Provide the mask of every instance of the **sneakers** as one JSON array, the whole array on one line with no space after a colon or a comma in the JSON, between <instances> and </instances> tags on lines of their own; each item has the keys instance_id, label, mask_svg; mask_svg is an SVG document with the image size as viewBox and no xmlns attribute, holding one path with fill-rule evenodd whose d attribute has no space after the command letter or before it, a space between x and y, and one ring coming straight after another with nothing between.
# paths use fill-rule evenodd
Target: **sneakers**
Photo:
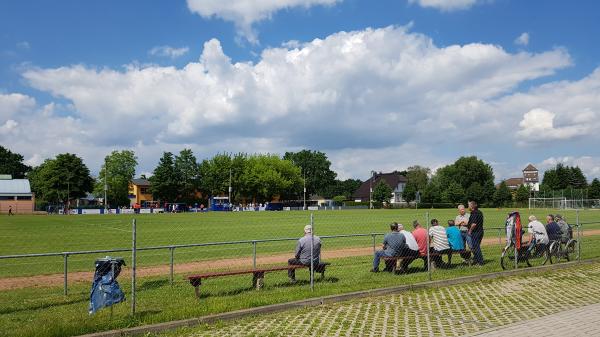
<instances>
[{"instance_id":1,"label":"sneakers","mask_svg":"<svg viewBox=\"0 0 600 337\"><path fill-rule=\"evenodd\" d=\"M377 269L371 269L370 272L374 273L378 273L380 271Z\"/></svg>"},{"instance_id":2,"label":"sneakers","mask_svg":"<svg viewBox=\"0 0 600 337\"><path fill-rule=\"evenodd\" d=\"M293 284L297 283L297 280L296 279L292 279L290 278L289 282L291 283L289 284Z\"/></svg>"}]
</instances>

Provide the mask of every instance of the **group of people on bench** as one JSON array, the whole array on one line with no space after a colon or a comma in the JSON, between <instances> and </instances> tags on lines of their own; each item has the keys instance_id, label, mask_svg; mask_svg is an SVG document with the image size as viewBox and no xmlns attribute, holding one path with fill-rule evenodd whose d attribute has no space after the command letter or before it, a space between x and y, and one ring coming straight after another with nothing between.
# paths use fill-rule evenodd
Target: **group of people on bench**
<instances>
[{"instance_id":1,"label":"group of people on bench","mask_svg":"<svg viewBox=\"0 0 600 337\"><path fill-rule=\"evenodd\" d=\"M374 256L372 272L379 272L379 266L380 262L383 257L397 257L402 258L400 269L396 271L401 273L406 271L411 262L419 258L424 260L425 268L427 267L428 234L430 238L429 243L430 259L436 267L445 267L446 265L442 259L442 255L450 255L455 252L460 254L465 261L470 263L471 252L465 250L465 243L458 227L455 227L455 220L448 220L448 228L441 227L437 219L432 219L429 233L417 220L413 221L413 229L412 233L404 229L403 225L395 222L390 225L391 232L385 235L383 241L383 249L375 252ZM383 271L393 271L393 264L388 263Z\"/></svg>"}]
</instances>

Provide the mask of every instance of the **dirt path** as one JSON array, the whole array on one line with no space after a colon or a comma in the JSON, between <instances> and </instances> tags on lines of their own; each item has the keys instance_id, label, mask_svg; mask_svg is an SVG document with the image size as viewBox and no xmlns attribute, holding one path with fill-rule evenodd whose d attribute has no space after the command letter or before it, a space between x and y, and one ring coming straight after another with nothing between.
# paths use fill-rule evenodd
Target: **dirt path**
<instances>
[{"instance_id":1,"label":"dirt path","mask_svg":"<svg viewBox=\"0 0 600 337\"><path fill-rule=\"evenodd\" d=\"M174 273L177 274L183 274L202 271L203 270L225 268L230 269L243 268L247 268L252 265L252 257L245 257L241 258L231 258L216 260L182 263L174 265ZM0 290L5 290L18 289L32 287L43 287L60 286L64 283L63 274L52 274L50 275L43 275L20 277L4 278L0 279ZM349 257L364 256L373 254L373 247L368 247L342 248L334 250L324 250L321 257L326 260ZM159 265L155 266L137 268L137 276L142 277L168 275L170 271L170 265ZM265 256L257 256L257 265L284 263L291 257L290 253ZM68 277L69 283L78 282L90 282L93 277L93 272L69 272ZM491 245L500 243L497 237L491 238L483 238L482 245ZM583 236L587 236L600 235L600 229L584 231ZM126 279L130 277L130 271L127 267L121 274L121 279ZM181 275L176 275L175 278L181 278Z\"/></svg>"}]
</instances>

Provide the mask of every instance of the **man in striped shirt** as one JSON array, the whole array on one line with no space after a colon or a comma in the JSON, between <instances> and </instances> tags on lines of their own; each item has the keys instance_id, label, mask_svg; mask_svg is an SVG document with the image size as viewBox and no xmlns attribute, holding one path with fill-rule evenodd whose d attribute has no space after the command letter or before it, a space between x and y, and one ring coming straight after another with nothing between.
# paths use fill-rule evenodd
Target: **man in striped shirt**
<instances>
[{"instance_id":1,"label":"man in striped shirt","mask_svg":"<svg viewBox=\"0 0 600 337\"><path fill-rule=\"evenodd\" d=\"M447 235L445 227L440 226L437 219L431 219L431 226L429 230L429 235L432 239L433 246L431 252L434 254L431 259L435 263L436 267L440 267L444 265L440 254L447 254L450 260L451 249L449 244Z\"/></svg>"}]
</instances>

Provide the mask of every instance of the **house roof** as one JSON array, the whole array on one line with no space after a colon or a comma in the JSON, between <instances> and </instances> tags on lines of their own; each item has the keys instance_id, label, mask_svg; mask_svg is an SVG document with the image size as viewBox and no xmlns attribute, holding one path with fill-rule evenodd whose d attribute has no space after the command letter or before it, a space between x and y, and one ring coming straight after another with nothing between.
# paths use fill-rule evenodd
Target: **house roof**
<instances>
[{"instance_id":1,"label":"house roof","mask_svg":"<svg viewBox=\"0 0 600 337\"><path fill-rule=\"evenodd\" d=\"M142 186L149 186L152 184L147 179L143 179L139 178L137 179L132 179L132 183L133 185Z\"/></svg>"},{"instance_id":2,"label":"house roof","mask_svg":"<svg viewBox=\"0 0 600 337\"><path fill-rule=\"evenodd\" d=\"M518 186L523 184L523 178L510 178L505 180L506 185L510 187L511 186Z\"/></svg>"},{"instance_id":3,"label":"house roof","mask_svg":"<svg viewBox=\"0 0 600 337\"><path fill-rule=\"evenodd\" d=\"M6 196L15 195L31 195L31 191L30 184L28 179L11 179L9 180L0 180L0 195Z\"/></svg>"},{"instance_id":4,"label":"house roof","mask_svg":"<svg viewBox=\"0 0 600 337\"><path fill-rule=\"evenodd\" d=\"M355 191L352 197L356 199L358 198L363 199L368 199L370 196L370 189L372 185L373 189L380 181L383 181L394 190L398 185L400 183L406 183L408 179L397 171L387 173L378 173L374 174L371 178L363 182L359 188Z\"/></svg>"},{"instance_id":5,"label":"house roof","mask_svg":"<svg viewBox=\"0 0 600 337\"><path fill-rule=\"evenodd\" d=\"M538 171L537 168L536 168L531 164L530 164L522 171Z\"/></svg>"}]
</instances>

